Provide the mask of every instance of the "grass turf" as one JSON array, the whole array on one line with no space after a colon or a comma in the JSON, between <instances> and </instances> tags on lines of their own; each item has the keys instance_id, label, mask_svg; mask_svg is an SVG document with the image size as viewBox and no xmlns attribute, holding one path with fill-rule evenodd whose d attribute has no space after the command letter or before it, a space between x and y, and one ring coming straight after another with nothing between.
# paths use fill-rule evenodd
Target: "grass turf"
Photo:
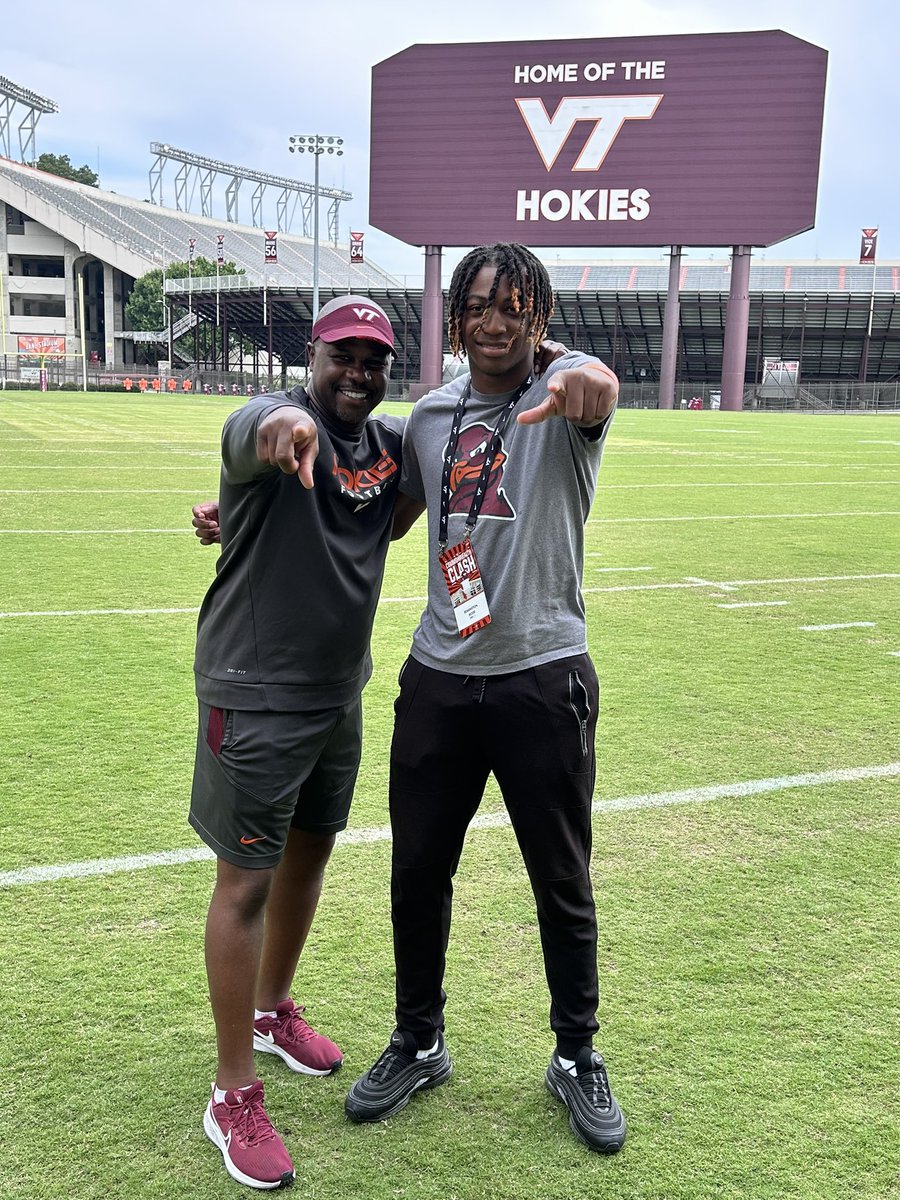
<instances>
[{"instance_id":1,"label":"grass turf","mask_svg":"<svg viewBox=\"0 0 900 1200\"><path fill-rule=\"evenodd\" d=\"M625 1151L611 1161L591 1155L571 1139L564 1110L541 1085L551 1044L534 909L510 830L472 831L460 872L447 982L453 1080L384 1126L349 1126L341 1106L348 1082L378 1054L389 1032L392 991L386 843L339 847L299 978L298 996L347 1053L346 1071L330 1081L296 1078L274 1059L260 1060L271 1112L293 1154L303 1192L319 1197L520 1200L887 1197L898 1194L896 1097L900 1076L896 1006L898 801L895 777L596 816L594 870L600 910L601 1038L616 1092L630 1121ZM616 418L587 535L585 582L591 645L602 681L598 797L604 798L892 762L899 758L900 584L899 573L900 423L894 418L624 411ZM213 873L209 862L0 889L0 1053L9 1106L0 1130L0 1196L212 1198L237 1193L199 1124L215 1056L202 962L202 926ZM197 845L184 821L193 753L192 610L184 613L0 617L3 729L0 871ZM196 608L214 568L214 555L189 536L189 503L215 494L217 433L231 401L17 396L0 399L0 612ZM384 826L391 699L425 590L425 534L417 528L391 552L373 643L377 671L366 695L367 742L351 826ZM813 633L800 627L866 621L872 625ZM501 806L493 788L484 809Z\"/></svg>"}]
</instances>

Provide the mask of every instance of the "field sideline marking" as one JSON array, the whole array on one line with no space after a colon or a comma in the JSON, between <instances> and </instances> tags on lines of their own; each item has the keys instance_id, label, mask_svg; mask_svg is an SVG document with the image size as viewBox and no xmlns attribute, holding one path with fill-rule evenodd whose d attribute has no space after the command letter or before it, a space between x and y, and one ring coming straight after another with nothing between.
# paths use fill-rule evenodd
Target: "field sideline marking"
<instances>
[{"instance_id":1,"label":"field sideline marking","mask_svg":"<svg viewBox=\"0 0 900 1200\"><path fill-rule=\"evenodd\" d=\"M626 796L592 802L592 811L601 814L750 796L796 788L900 776L900 761L876 766L840 769L692 788L684 790ZM206 846L148 854L74 862L50 866L21 868L0 873L0 888L133 871L149 868L212 860L216 856ZM382 827L346 831L338 835L338 846L366 845L391 840L390 827ZM504 828L510 825L508 813L503 811L474 817L469 829L482 830Z\"/></svg>"},{"instance_id":2,"label":"field sideline marking","mask_svg":"<svg viewBox=\"0 0 900 1200\"><path fill-rule=\"evenodd\" d=\"M770 488L774 485L772 481L766 482L751 481L753 482L695 482L691 483L679 482L624 484L599 484L598 494L610 490L657 489L664 488L758 488L762 487ZM854 487L890 485L900 482L900 479L862 481L854 480L777 482L777 487L850 486ZM120 489L114 494L122 494Z\"/></svg>"},{"instance_id":3,"label":"field sideline marking","mask_svg":"<svg viewBox=\"0 0 900 1200\"><path fill-rule=\"evenodd\" d=\"M601 491L648 489L722 488L772 488L773 482L698 482L693 483L677 482L629 484L605 484ZM74 487L48 488L0 488L0 494L28 496L85 495L122 495L122 488L80 488ZM777 486L789 488L810 487L841 487L890 486L900 483L900 478L887 480L796 481L788 483L781 482ZM180 488L128 488L128 495L196 495L197 486L185 486Z\"/></svg>"},{"instance_id":4,"label":"field sideline marking","mask_svg":"<svg viewBox=\"0 0 900 1200\"><path fill-rule=\"evenodd\" d=\"M826 513L699 515L640 517L605 517L588 519L587 524L628 523L656 523L671 522L785 519L844 518L867 517L900 516L900 510L882 510L876 511L841 512ZM180 528L69 529L0 529L0 535L94 536L148 534L175 535L194 534L193 528L187 527Z\"/></svg>"},{"instance_id":5,"label":"field sideline marking","mask_svg":"<svg viewBox=\"0 0 900 1200\"><path fill-rule=\"evenodd\" d=\"M785 600L772 600L768 601L746 602L720 603L715 606L722 609L732 609L787 605L789 602Z\"/></svg>"},{"instance_id":6,"label":"field sideline marking","mask_svg":"<svg viewBox=\"0 0 900 1200\"><path fill-rule=\"evenodd\" d=\"M756 469L760 467L775 468L801 467L806 468L833 468L850 471L863 471L885 466L897 467L895 460L879 460L866 464L791 460L787 461L768 460L763 462L727 462L694 461L690 466L702 469L712 469L739 468ZM218 466L211 456L206 462L193 465L154 465L146 466L138 464L109 468L107 473L115 470L127 472L129 478L140 472L144 472L197 471L206 465ZM97 471L97 464L74 464L66 462L52 467L54 474L66 471ZM47 465L22 464L8 467L10 473L25 471L41 471L47 473L52 469Z\"/></svg>"},{"instance_id":7,"label":"field sideline marking","mask_svg":"<svg viewBox=\"0 0 900 1200\"><path fill-rule=\"evenodd\" d=\"M620 490L679 488L772 488L773 482L702 482L690 483L680 482L601 485L601 491ZM42 495L73 494L96 495L122 495L122 489L82 488L34 488L26 489L0 488L0 494L19 495ZM900 483L900 478L887 480L856 480L779 482L778 487L847 486L851 487L872 486L886 486ZM128 495L178 495L197 490L185 487L177 489L128 489Z\"/></svg>"},{"instance_id":8,"label":"field sideline marking","mask_svg":"<svg viewBox=\"0 0 900 1200\"><path fill-rule=\"evenodd\" d=\"M152 528L88 529L0 529L0 535L30 535L73 536L91 536L149 534L176 535L193 534L194 530L189 525L182 528Z\"/></svg>"},{"instance_id":9,"label":"field sideline marking","mask_svg":"<svg viewBox=\"0 0 900 1200\"><path fill-rule=\"evenodd\" d=\"M197 466L147 466L135 465L119 468L130 476L137 472L152 472L156 474L165 471L197 471ZM96 472L97 468L95 464L81 465L67 463L63 465L56 465L51 469L56 473L60 471L85 470ZM51 470L50 466L44 465L25 464L9 468L12 473L27 470L35 470L47 473Z\"/></svg>"},{"instance_id":10,"label":"field sideline marking","mask_svg":"<svg viewBox=\"0 0 900 1200\"><path fill-rule=\"evenodd\" d=\"M51 496L61 494L105 495L113 495L122 496L122 489L41 488L23 489L0 488L0 494L17 495L42 495ZM127 495L178 495L194 493L198 489L185 487L178 489L128 489ZM851 481L856 485L856 481Z\"/></svg>"},{"instance_id":11,"label":"field sideline marking","mask_svg":"<svg viewBox=\"0 0 900 1200\"><path fill-rule=\"evenodd\" d=\"M0 612L0 618L27 618L50 617L161 615L199 612L199 607L144 608L136 609L114 608L87 610L40 610ZM900 572L871 574L800 577L787 577L755 580L749 579L725 581L714 586L733 588L748 586L817 582L887 580L900 579ZM586 594L667 590L694 590L708 585L704 583L682 582L639 585L612 585L600 587L583 587L582 591ZM378 604L427 603L427 596L421 595L381 597Z\"/></svg>"},{"instance_id":12,"label":"field sideline marking","mask_svg":"<svg viewBox=\"0 0 900 1200\"><path fill-rule=\"evenodd\" d=\"M734 585L715 582L702 577L695 577L687 576L683 577L685 581L695 585L709 587L721 591L732 591L736 590Z\"/></svg>"},{"instance_id":13,"label":"field sideline marking","mask_svg":"<svg viewBox=\"0 0 900 1200\"><path fill-rule=\"evenodd\" d=\"M876 574L842 575L807 577L788 577L752 580L748 579L723 581L716 585L720 588L725 587L734 588L748 586L797 583L871 580L878 579L900 579L900 573L880 573ZM602 587L590 587L581 589L586 593L692 589L707 585L693 582L673 582L642 585L617 585Z\"/></svg>"},{"instance_id":14,"label":"field sideline marking","mask_svg":"<svg viewBox=\"0 0 900 1200\"><path fill-rule=\"evenodd\" d=\"M800 520L805 519L828 518L900 516L900 510L813 513L730 514L674 515L646 517L608 517L590 518L586 524L611 523L647 523L708 521L788 519Z\"/></svg>"},{"instance_id":15,"label":"field sideline marking","mask_svg":"<svg viewBox=\"0 0 900 1200\"><path fill-rule=\"evenodd\" d=\"M158 449L144 449L142 453L142 459L152 454L162 454L186 457L195 457L211 459L221 459L220 451L206 450L194 450L186 449L177 444L167 446L163 443L156 443L164 448ZM92 457L98 456L133 457L136 451L131 450L104 450L92 449L90 452ZM15 453L36 455L45 452L38 448L7 450L7 453ZM135 443L145 447L146 444L143 439L133 439Z\"/></svg>"},{"instance_id":16,"label":"field sideline marking","mask_svg":"<svg viewBox=\"0 0 900 1200\"><path fill-rule=\"evenodd\" d=\"M594 572L599 573L641 572L654 570L654 566L596 566L593 564L588 564Z\"/></svg>"},{"instance_id":17,"label":"field sideline marking","mask_svg":"<svg viewBox=\"0 0 900 1200\"><path fill-rule=\"evenodd\" d=\"M199 606L189 607L145 608L131 609L113 608L86 610L71 610L21 611L0 612L0 619L26 617L108 616L113 615L130 616L143 615L194 614L200 613Z\"/></svg>"},{"instance_id":18,"label":"field sideline marking","mask_svg":"<svg viewBox=\"0 0 900 1200\"><path fill-rule=\"evenodd\" d=\"M801 631L827 631L854 628L870 628L875 627L876 623L871 621L858 621L854 622L850 622L815 625L807 625L799 627Z\"/></svg>"}]
</instances>

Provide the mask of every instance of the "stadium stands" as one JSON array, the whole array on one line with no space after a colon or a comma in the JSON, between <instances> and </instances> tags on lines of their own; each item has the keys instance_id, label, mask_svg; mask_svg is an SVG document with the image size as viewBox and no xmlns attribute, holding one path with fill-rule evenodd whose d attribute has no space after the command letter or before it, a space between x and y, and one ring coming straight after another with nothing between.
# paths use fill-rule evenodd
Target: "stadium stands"
<instances>
[{"instance_id":1,"label":"stadium stands","mask_svg":"<svg viewBox=\"0 0 900 1200\"><path fill-rule=\"evenodd\" d=\"M246 273L240 277L165 281L175 320L190 309L207 327L217 321L253 348L254 364L269 372L302 362L312 314L313 250L311 240L282 232L277 239L277 263L266 263L264 230L173 210L59 178L0 158L0 199L7 211L6 243L0 242L0 270L17 293L15 316L6 287L7 352L23 334L64 335L71 359L82 352L74 278L84 268L89 352L109 369L135 362L135 346L123 308L134 279L150 270L188 259L191 238L195 255L215 259L218 236L224 236L223 255ZM766 359L798 359L803 383L858 381L889 383L900 379L900 263L880 263L873 278L872 267L849 263L776 261L759 250L751 264L747 382L760 380ZM593 260L547 263L558 300L550 335L611 362L624 381L647 386L658 380L669 261L659 260ZM730 281L729 258L708 259L686 248L681 259L677 373L680 380L713 385L721 378L724 328ZM348 289L370 295L386 308L401 339L395 376L417 380L420 364L421 289L409 288L373 263L349 265L349 251L320 242L319 281L322 302ZM193 351L181 360L195 369L231 369L221 352L223 336L217 336L218 362L203 363ZM63 305L58 286L37 280L51 274L65 276L64 317L42 318ZM168 350L143 346L141 361L153 361ZM41 246L25 267L29 246ZM872 336L866 336L872 306Z\"/></svg>"},{"instance_id":2,"label":"stadium stands","mask_svg":"<svg viewBox=\"0 0 900 1200\"><path fill-rule=\"evenodd\" d=\"M306 287L312 284L312 240L280 232L277 241L277 264L266 264L264 254L265 231L164 208L54 176L6 159L0 159L0 199L9 200L11 193L3 185L11 185L21 200L20 191L45 202L40 217L47 218L51 209L84 227L88 227L144 260L148 271L164 263L188 261L189 239L195 239L194 254L216 259L217 234L225 235L224 255L255 281ZM319 242L319 279L322 286L352 287L358 290L397 283L392 276L372 263L349 265L347 250ZM23 205L10 201L31 217L27 202ZM64 233L61 223L49 226L54 232Z\"/></svg>"}]
</instances>

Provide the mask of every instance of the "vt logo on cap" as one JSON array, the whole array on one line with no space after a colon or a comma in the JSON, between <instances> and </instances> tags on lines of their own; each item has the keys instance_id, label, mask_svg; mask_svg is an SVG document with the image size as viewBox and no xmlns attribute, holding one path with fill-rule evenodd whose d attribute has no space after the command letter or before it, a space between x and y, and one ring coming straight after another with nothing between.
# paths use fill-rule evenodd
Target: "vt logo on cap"
<instances>
[{"instance_id":1,"label":"vt logo on cap","mask_svg":"<svg viewBox=\"0 0 900 1200\"><path fill-rule=\"evenodd\" d=\"M388 317L378 305L366 297L352 295L339 297L331 301L322 308L312 328L312 341L319 339L330 343L352 338L361 338L379 343L393 351L395 347L394 336Z\"/></svg>"}]
</instances>

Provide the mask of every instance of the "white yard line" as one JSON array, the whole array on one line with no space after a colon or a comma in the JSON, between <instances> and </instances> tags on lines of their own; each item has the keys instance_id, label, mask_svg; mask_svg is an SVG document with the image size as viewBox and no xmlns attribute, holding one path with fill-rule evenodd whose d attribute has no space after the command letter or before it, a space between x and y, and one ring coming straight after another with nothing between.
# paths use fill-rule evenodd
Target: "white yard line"
<instances>
[{"instance_id":1,"label":"white yard line","mask_svg":"<svg viewBox=\"0 0 900 1200\"><path fill-rule=\"evenodd\" d=\"M604 484L601 480L599 492L614 490L677 489L702 488L771 488L774 483L757 481L743 482L680 482L617 484ZM846 486L850 487L891 485L900 484L900 478L884 480L865 480L800 481L792 482L778 481L778 488L797 487L835 487Z\"/></svg>"},{"instance_id":2,"label":"white yard line","mask_svg":"<svg viewBox=\"0 0 900 1200\"><path fill-rule=\"evenodd\" d=\"M721 461L721 455L718 460L706 453L697 451L697 460L691 462L690 467L700 469L730 470L735 469L784 468L837 469L849 471L865 471L886 466L897 467L897 460L875 460L864 464L817 460L769 459L761 460L755 457L750 461L737 462L732 459L726 462ZM609 453L617 458L629 456L616 448ZM746 459L752 456L739 456Z\"/></svg>"},{"instance_id":3,"label":"white yard line","mask_svg":"<svg viewBox=\"0 0 900 1200\"><path fill-rule=\"evenodd\" d=\"M187 526L182 528L135 528L111 529L0 529L0 535L57 536L92 536L150 534L175 535L194 534L193 528Z\"/></svg>"},{"instance_id":4,"label":"white yard line","mask_svg":"<svg viewBox=\"0 0 900 1200\"><path fill-rule=\"evenodd\" d=\"M785 600L772 600L770 601L742 602L724 603L717 604L716 607L723 609L729 609L750 608L772 606L780 606L787 605L789 602Z\"/></svg>"},{"instance_id":5,"label":"white yard line","mask_svg":"<svg viewBox=\"0 0 900 1200\"><path fill-rule=\"evenodd\" d=\"M667 483L615 484L602 485L602 491L621 490L712 488L772 488L772 482L673 482ZM52 496L62 494L101 495L123 495L122 488L102 488L46 487L42 488L0 488L0 494ZM780 482L778 487L839 487L890 486L900 484L900 478L875 480L803 481L788 483ZM192 494L196 491L195 487L177 488L128 488L127 495L175 495ZM172 468L180 471L191 468Z\"/></svg>"},{"instance_id":6,"label":"white yard line","mask_svg":"<svg viewBox=\"0 0 900 1200\"><path fill-rule=\"evenodd\" d=\"M81 465L65 463L60 465L54 462L53 466L49 464L37 465L18 465L10 470L17 473L24 470L42 471L48 474L52 472L54 478L58 476L60 472L73 471L97 471L96 464L85 464ZM143 466L139 464L133 465L124 465L117 470L127 471L129 477L138 472L151 472L156 473L174 471L196 471L201 464L194 466ZM123 491L128 489L119 489L119 495Z\"/></svg>"},{"instance_id":7,"label":"white yard line","mask_svg":"<svg viewBox=\"0 0 900 1200\"><path fill-rule=\"evenodd\" d=\"M123 489L52 488L15 489L9 488L0 488L0 494L17 495L35 495L52 496L60 494L101 495L112 495L123 496ZM196 487L177 489L141 489L127 488L127 497L137 495L191 495L197 491Z\"/></svg>"},{"instance_id":8,"label":"white yard line","mask_svg":"<svg viewBox=\"0 0 900 1200\"><path fill-rule=\"evenodd\" d=\"M683 790L634 795L594 801L592 808L595 813L602 814L744 797L786 790L900 776L900 761L868 767L847 768L692 788ZM0 889L72 878L82 878L211 860L216 856L204 846L148 854L98 859L47 866L28 867L0 873ZM351 830L338 834L339 846L357 846L389 841L392 835L388 826ZM469 827L475 830L506 828L510 823L508 813L503 811L476 817Z\"/></svg>"},{"instance_id":9,"label":"white yard line","mask_svg":"<svg viewBox=\"0 0 900 1200\"><path fill-rule=\"evenodd\" d=\"M900 510L878 510L876 511L792 513L752 514L716 514L643 517L608 517L590 518L586 524L639 523L664 523L673 522L788 519L797 520L828 518L846 518L900 516Z\"/></svg>"},{"instance_id":10,"label":"white yard line","mask_svg":"<svg viewBox=\"0 0 900 1200\"><path fill-rule=\"evenodd\" d=\"M870 518L900 515L900 510L867 511L821 513L700 515L643 517L613 517L591 518L586 524L641 523L661 523L695 521L763 520L782 519L802 520L824 518ZM0 535L57 536L85 536L151 534L175 535L194 534L190 527L179 528L72 529L0 529Z\"/></svg>"},{"instance_id":11,"label":"white yard line","mask_svg":"<svg viewBox=\"0 0 900 1200\"><path fill-rule=\"evenodd\" d=\"M0 613L0 619L21 618L110 616L160 615L181 614L195 614L199 613L199 607L169 607L165 608L138 608L134 609L114 608L83 610L6 611Z\"/></svg>"},{"instance_id":12,"label":"white yard line","mask_svg":"<svg viewBox=\"0 0 900 1200\"><path fill-rule=\"evenodd\" d=\"M198 613L200 607L162 608L118 608L79 610L29 610L0 612L0 618L20 618L151 615ZM800 577L786 577L754 580L750 579L726 581L714 584L715 587L732 589L747 586L850 581L895 580L900 578L900 572L871 574ZM583 587L582 592L592 594L670 590L693 590L710 585L706 582L673 582L643 585L612 585L599 587ZM383 597L379 599L379 604L425 604L428 596L422 595Z\"/></svg>"},{"instance_id":13,"label":"white yard line","mask_svg":"<svg viewBox=\"0 0 900 1200\"><path fill-rule=\"evenodd\" d=\"M619 567L611 566L596 566L590 564L592 570L596 573L613 573L654 571L654 566L623 566Z\"/></svg>"},{"instance_id":14,"label":"white yard line","mask_svg":"<svg viewBox=\"0 0 900 1200\"><path fill-rule=\"evenodd\" d=\"M140 439L134 439L137 444L144 448L139 451L131 450L112 450L92 449L86 451L92 458L100 455L133 458L137 452L142 458L154 454L162 454L170 456L193 457L219 459L221 456L219 452L211 450L190 450L177 446L173 446L157 449L147 449L147 443ZM41 455L49 452L38 447L6 450L6 454ZM54 455L58 454L59 448L57 443L53 450ZM66 454L71 453L71 446L66 445Z\"/></svg>"},{"instance_id":15,"label":"white yard line","mask_svg":"<svg viewBox=\"0 0 900 1200\"><path fill-rule=\"evenodd\" d=\"M809 631L813 632L839 630L853 628L868 628L875 627L876 623L869 621L857 621L853 622L849 622L815 625L807 625L799 627L801 631Z\"/></svg>"},{"instance_id":16,"label":"white yard line","mask_svg":"<svg viewBox=\"0 0 900 1200\"><path fill-rule=\"evenodd\" d=\"M684 580L694 585L710 587L718 591L732 591L736 590L734 585L727 584L711 581L701 577L693 577L685 576Z\"/></svg>"},{"instance_id":17,"label":"white yard line","mask_svg":"<svg viewBox=\"0 0 900 1200\"><path fill-rule=\"evenodd\" d=\"M787 577L751 580L731 580L717 586L741 587L748 586L819 582L854 581L882 579L900 579L900 573L881 573L877 574L842 575L809 577ZM709 585L691 582L674 582L642 585L619 585L603 587L583 588L584 593L633 592L642 591L691 589Z\"/></svg>"}]
</instances>

